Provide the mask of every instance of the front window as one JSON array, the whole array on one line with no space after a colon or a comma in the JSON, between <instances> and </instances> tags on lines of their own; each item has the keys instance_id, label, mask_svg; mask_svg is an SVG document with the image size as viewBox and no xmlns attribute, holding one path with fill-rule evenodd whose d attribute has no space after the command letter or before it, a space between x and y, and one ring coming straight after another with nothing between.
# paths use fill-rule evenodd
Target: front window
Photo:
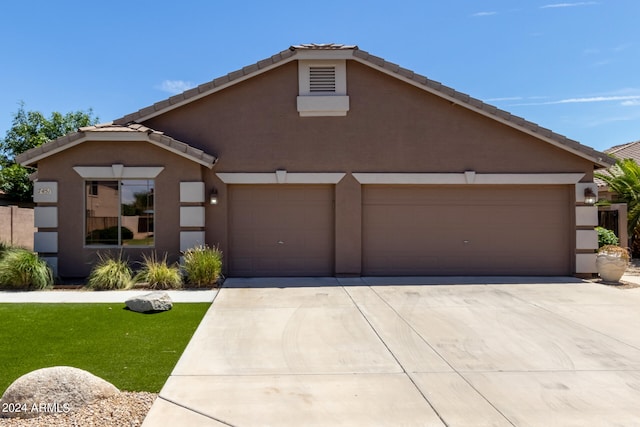
<instances>
[{"instance_id":1,"label":"front window","mask_svg":"<svg viewBox=\"0 0 640 427\"><path fill-rule=\"evenodd\" d=\"M86 222L85 245L114 246L154 246L154 180L133 179L131 180L110 180L86 181L85 186L86 210Z\"/></svg>"}]
</instances>

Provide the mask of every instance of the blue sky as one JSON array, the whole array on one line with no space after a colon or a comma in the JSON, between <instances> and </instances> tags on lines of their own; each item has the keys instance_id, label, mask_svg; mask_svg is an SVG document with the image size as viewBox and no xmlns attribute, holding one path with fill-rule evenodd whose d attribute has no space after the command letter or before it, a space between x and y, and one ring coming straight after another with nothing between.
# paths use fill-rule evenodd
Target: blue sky
<instances>
[{"instance_id":1,"label":"blue sky","mask_svg":"<svg viewBox=\"0 0 640 427\"><path fill-rule=\"evenodd\" d=\"M637 29L640 7L639 0L607 0L585 1L563 0L484 0L360 1L338 0L309 1L127 0L91 1L7 0L0 3L0 136L4 136L21 101L30 110L67 112L92 108L102 122L118 118L184 90L259 61L297 43L333 43L356 44L362 49L599 150L640 139L640 34Z\"/></svg>"}]
</instances>

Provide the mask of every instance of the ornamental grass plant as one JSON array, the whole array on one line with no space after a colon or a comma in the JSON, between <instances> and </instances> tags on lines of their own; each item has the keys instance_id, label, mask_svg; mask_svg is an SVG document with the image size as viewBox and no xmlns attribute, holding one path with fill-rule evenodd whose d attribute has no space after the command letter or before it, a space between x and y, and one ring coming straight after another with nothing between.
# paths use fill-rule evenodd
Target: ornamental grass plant
<instances>
[{"instance_id":1,"label":"ornamental grass plant","mask_svg":"<svg viewBox=\"0 0 640 427\"><path fill-rule=\"evenodd\" d=\"M625 261L628 262L630 259L629 251L626 249L616 245L604 245L598 249L598 254L603 254L612 257L616 258L620 258Z\"/></svg>"},{"instance_id":2,"label":"ornamental grass plant","mask_svg":"<svg viewBox=\"0 0 640 427\"><path fill-rule=\"evenodd\" d=\"M0 288L11 289L44 289L52 287L54 282L53 273L45 261L39 258L37 254L27 249L11 247L4 245L0 249Z\"/></svg>"},{"instance_id":3,"label":"ornamental grass plant","mask_svg":"<svg viewBox=\"0 0 640 427\"><path fill-rule=\"evenodd\" d=\"M188 283L196 287L209 287L216 286L221 276L222 266L222 252L216 247L211 248L205 245L195 247L184 252L184 258L183 269Z\"/></svg>"},{"instance_id":4,"label":"ornamental grass plant","mask_svg":"<svg viewBox=\"0 0 640 427\"><path fill-rule=\"evenodd\" d=\"M149 256L143 254L143 260L142 267L134 277L135 283L146 283L152 289L178 289L182 287L182 277L179 269L177 265L168 265L166 253L160 261L155 253Z\"/></svg>"},{"instance_id":5,"label":"ornamental grass plant","mask_svg":"<svg viewBox=\"0 0 640 427\"><path fill-rule=\"evenodd\" d=\"M93 268L88 279L87 287L96 290L106 290L129 289L133 284L132 271L127 261L122 258L122 253L117 256L98 254L99 262Z\"/></svg>"}]
</instances>

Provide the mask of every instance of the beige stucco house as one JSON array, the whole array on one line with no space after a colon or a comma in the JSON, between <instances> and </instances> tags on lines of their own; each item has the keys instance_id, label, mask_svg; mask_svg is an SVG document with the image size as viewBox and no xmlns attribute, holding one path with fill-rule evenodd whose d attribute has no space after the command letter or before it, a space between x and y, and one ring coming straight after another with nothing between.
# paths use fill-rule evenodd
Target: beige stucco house
<instances>
[{"instance_id":1,"label":"beige stucco house","mask_svg":"<svg viewBox=\"0 0 640 427\"><path fill-rule=\"evenodd\" d=\"M21 164L37 168L34 199L37 203L35 247L65 277L86 276L100 251L120 250L133 261L144 252L168 253L171 260L178 260L180 252L199 244L217 245L224 251L226 276L492 275L567 275L595 273L597 207L585 204L585 189L595 190L593 171L613 163L606 155L352 46L332 45L297 45L266 59L106 124L85 128L18 156Z\"/></svg>"}]
</instances>

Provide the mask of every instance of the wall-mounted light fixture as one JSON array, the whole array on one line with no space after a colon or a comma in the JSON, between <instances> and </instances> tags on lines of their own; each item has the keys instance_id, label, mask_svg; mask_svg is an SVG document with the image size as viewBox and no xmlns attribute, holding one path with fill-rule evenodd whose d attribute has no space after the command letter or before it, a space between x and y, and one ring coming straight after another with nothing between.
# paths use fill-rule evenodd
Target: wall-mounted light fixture
<instances>
[{"instance_id":1,"label":"wall-mounted light fixture","mask_svg":"<svg viewBox=\"0 0 640 427\"><path fill-rule=\"evenodd\" d=\"M216 189L212 189L210 194L210 198L209 200L211 205L217 205L218 203L218 195Z\"/></svg>"},{"instance_id":2,"label":"wall-mounted light fixture","mask_svg":"<svg viewBox=\"0 0 640 427\"><path fill-rule=\"evenodd\" d=\"M592 205L596 203L597 201L597 196L593 190L592 188L588 187L584 189L584 200L585 204Z\"/></svg>"}]
</instances>

